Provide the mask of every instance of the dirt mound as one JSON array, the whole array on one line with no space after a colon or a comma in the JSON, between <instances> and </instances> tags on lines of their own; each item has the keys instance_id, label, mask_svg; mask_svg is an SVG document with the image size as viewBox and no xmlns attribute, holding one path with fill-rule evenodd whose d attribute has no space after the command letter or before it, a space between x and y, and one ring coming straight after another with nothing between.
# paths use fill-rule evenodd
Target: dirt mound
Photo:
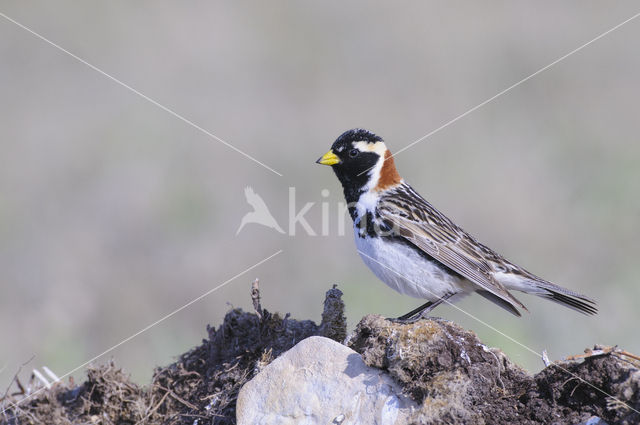
<instances>
[{"instance_id":1,"label":"dirt mound","mask_svg":"<svg viewBox=\"0 0 640 425\"><path fill-rule=\"evenodd\" d=\"M549 366L533 377L514 364L499 350L486 347L475 335L450 322L439 319L424 320L410 324L395 323L378 316L365 316L349 339L348 345L362 355L367 364L386 371L420 407L414 413L412 423L437 424L454 423L475 424L498 423L523 424L582 424L594 417L602 418L607 424L640 424L640 415L632 409L640 410L640 358L618 349L598 347L575 360ZM335 287L327 292L321 325L308 320L299 321L268 312L260 306L258 289L255 285L252 292L255 313L248 313L238 309L231 310L218 328L207 327L208 338L167 367L156 369L151 384L145 388L136 385L112 363L88 368L86 382L79 386L59 383L29 396L17 380L15 386L24 390L0 398L0 425L39 424L234 424L237 395L241 387L271 361L300 341L312 335L326 336L340 342L346 339L346 327L341 292Z\"/></svg>"},{"instance_id":2,"label":"dirt mound","mask_svg":"<svg viewBox=\"0 0 640 425\"><path fill-rule=\"evenodd\" d=\"M367 364L387 371L421 407L413 416L413 423L436 424L462 423L467 424L583 424L593 417L598 417L610 424L632 425L640 423L640 358L612 347L607 348L597 347L573 361L552 364L533 377L514 364L498 349L486 347L473 332L464 330L454 323L438 318L410 324L393 323L379 316L370 315L362 319L348 343L351 348L360 353Z\"/></svg>"},{"instance_id":3,"label":"dirt mound","mask_svg":"<svg viewBox=\"0 0 640 425\"><path fill-rule=\"evenodd\" d=\"M252 297L256 311L251 314L235 308L227 314L219 328L207 327L208 336L201 345L180 356L178 361L166 367L156 369L150 386L142 388L131 382L130 378L112 364L89 367L87 381L80 386L57 384L50 390L41 391L32 397L18 394L6 395L0 405L4 411L0 416L0 425L37 424L190 424L234 424L236 399L239 389L265 365L303 339L315 335L322 335L342 342L346 335L346 323L341 291L335 287L327 292L321 324L317 325L311 320L291 320L288 314L282 317L277 313L273 314L260 306L259 293L254 283Z\"/></svg>"},{"instance_id":4,"label":"dirt mound","mask_svg":"<svg viewBox=\"0 0 640 425\"><path fill-rule=\"evenodd\" d=\"M0 417L0 424L65 424L88 423L103 423L124 424L135 423L139 419L152 417L149 411L149 398L145 391L135 384L129 381L128 377L111 362L97 367L90 367L87 371L87 380L81 385L74 388L72 380L69 385L55 384L52 388L47 390L39 389L36 395L30 398L21 398L5 396L2 405L2 410L7 409Z\"/></svg>"}]
</instances>

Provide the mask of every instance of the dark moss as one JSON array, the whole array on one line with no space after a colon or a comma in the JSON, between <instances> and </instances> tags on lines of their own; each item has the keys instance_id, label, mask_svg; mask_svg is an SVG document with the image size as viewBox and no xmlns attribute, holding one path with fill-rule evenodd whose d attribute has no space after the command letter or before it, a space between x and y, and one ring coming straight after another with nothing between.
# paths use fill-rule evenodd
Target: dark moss
<instances>
[{"instance_id":1,"label":"dark moss","mask_svg":"<svg viewBox=\"0 0 640 425\"><path fill-rule=\"evenodd\" d=\"M166 367L156 369L150 387L142 388L130 382L129 378L111 363L103 366L88 367L88 380L80 386L58 384L53 389L42 391L36 396L21 400L19 396L5 398L0 406L8 409L0 417L0 424L63 424L92 423L125 425L137 423L158 424L193 424L197 418L200 424L235 424L235 405L239 389L270 361L302 340L313 335L322 335L342 342L346 333L342 293L335 287L327 292L322 324L318 325L309 320L298 321L258 307L260 311L251 313L236 309L230 310L219 328L207 327L208 338L200 345L181 355L176 362ZM259 299L259 294L254 294L255 299ZM20 403L12 408L11 403Z\"/></svg>"}]
</instances>

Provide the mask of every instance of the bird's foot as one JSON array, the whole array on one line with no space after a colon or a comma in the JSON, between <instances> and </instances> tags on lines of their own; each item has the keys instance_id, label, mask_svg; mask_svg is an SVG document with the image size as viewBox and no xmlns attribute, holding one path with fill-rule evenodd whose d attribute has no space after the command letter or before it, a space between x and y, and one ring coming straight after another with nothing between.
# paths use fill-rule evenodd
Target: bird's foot
<instances>
[{"instance_id":1,"label":"bird's foot","mask_svg":"<svg viewBox=\"0 0 640 425\"><path fill-rule=\"evenodd\" d=\"M405 315L395 318L384 318L392 323L405 324L412 324L421 320L442 321L448 321L440 317L434 316L429 316L426 311L410 316Z\"/></svg>"},{"instance_id":2,"label":"bird's foot","mask_svg":"<svg viewBox=\"0 0 640 425\"><path fill-rule=\"evenodd\" d=\"M406 324L410 324L414 323L419 320L420 320L420 317L418 316L406 318L403 316L395 318L384 318L388 321L393 322L391 323Z\"/></svg>"}]
</instances>

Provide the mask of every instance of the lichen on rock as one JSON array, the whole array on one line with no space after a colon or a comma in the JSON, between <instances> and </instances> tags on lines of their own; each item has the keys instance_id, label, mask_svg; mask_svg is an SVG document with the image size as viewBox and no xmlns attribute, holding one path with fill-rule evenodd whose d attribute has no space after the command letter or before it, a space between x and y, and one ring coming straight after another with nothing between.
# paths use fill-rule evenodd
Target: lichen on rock
<instances>
[{"instance_id":1,"label":"lichen on rock","mask_svg":"<svg viewBox=\"0 0 640 425\"><path fill-rule=\"evenodd\" d=\"M367 364L384 369L403 386L404 390L421 406L411 419L420 423L483 423L483 410L488 405L487 400L499 400L507 393L516 394L527 389L529 384L526 372L508 361L501 351L487 348L475 335L448 321L437 319L420 321L409 324L395 323L374 314L363 318L348 342L349 347L362 354Z\"/></svg>"},{"instance_id":2,"label":"lichen on rock","mask_svg":"<svg viewBox=\"0 0 640 425\"><path fill-rule=\"evenodd\" d=\"M533 377L510 361L500 350L486 347L474 334L449 321L438 319L421 320L410 324L396 323L375 315L364 316L348 341L348 345L363 356L366 364L386 370L420 406L408 423L433 424L487 424L498 423L521 424L582 424L594 417L601 418L607 423L628 425L640 423L640 415L631 409L640 410L640 372L637 364L615 355L588 357L578 362L555 363Z\"/></svg>"}]
</instances>

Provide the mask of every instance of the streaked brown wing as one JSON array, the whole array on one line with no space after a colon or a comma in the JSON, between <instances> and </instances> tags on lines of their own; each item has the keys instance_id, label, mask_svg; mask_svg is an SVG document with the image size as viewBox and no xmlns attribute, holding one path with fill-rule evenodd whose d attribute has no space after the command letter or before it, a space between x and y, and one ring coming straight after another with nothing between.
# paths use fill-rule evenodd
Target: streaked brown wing
<instances>
[{"instance_id":1,"label":"streaked brown wing","mask_svg":"<svg viewBox=\"0 0 640 425\"><path fill-rule=\"evenodd\" d=\"M482 252L489 249L478 244L470 235L450 221L447 217L438 211L405 183L381 198L378 208L382 219L387 221L400 233L398 234L422 250L427 254L477 285L510 303L514 304L526 310L525 306L510 293L506 289L503 285L493 278L490 267L483 257Z\"/></svg>"}]
</instances>

